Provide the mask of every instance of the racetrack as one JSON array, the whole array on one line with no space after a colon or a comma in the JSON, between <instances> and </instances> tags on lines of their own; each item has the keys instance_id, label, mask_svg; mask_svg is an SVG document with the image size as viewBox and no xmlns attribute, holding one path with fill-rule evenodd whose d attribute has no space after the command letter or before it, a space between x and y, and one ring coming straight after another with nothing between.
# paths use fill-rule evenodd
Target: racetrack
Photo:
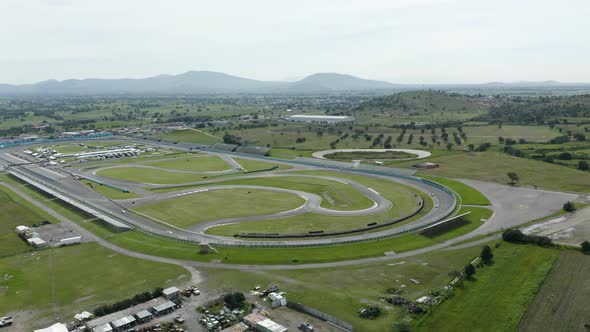
<instances>
[{"instance_id":1,"label":"racetrack","mask_svg":"<svg viewBox=\"0 0 590 332\"><path fill-rule=\"evenodd\" d=\"M440 220L448 215L453 209L455 205L454 197L441 188L412 177L383 174L370 170L345 170L339 169L339 171L373 177L406 185L423 192L432 197L436 208L429 211L420 219L409 224L403 226L365 234L357 234L335 238L315 238L302 240L278 241L251 241L205 234L201 231L192 231L158 223L139 215L124 212L125 207L114 201L108 199L85 187L69 176L58 180L53 179L49 180L51 186L63 194L70 195L74 194L73 198L101 211L120 221L156 234L193 242L204 242L229 246L240 245L270 247L324 245L364 241L377 238L387 237L409 231ZM240 155L241 159L250 159L289 165L299 169L332 169L335 167L328 165L322 167L300 164L296 161L273 160L264 157ZM36 181L47 183L48 174L43 167L21 167L21 171L27 172ZM365 187L358 187L365 195L371 198L379 204L370 209L387 209L392 206L379 195ZM340 211L333 212L328 209L321 209L315 197L309 206L323 213L343 213ZM360 216L374 210L361 212ZM358 213L353 211L346 211L346 213ZM208 152L217 155L221 153L215 152ZM230 157L233 153L227 153ZM178 146L174 148L183 148Z\"/></svg>"},{"instance_id":2,"label":"racetrack","mask_svg":"<svg viewBox=\"0 0 590 332\"><path fill-rule=\"evenodd\" d=\"M324 156L331 154L338 153L368 152L380 152L378 153L387 152L400 152L417 155L418 156L413 158L409 158L395 159L398 160L407 160L420 159L430 157L431 153L427 151L412 149L334 149L332 150L327 150L319 151L312 153L312 157L320 159L326 159Z\"/></svg>"}]
</instances>

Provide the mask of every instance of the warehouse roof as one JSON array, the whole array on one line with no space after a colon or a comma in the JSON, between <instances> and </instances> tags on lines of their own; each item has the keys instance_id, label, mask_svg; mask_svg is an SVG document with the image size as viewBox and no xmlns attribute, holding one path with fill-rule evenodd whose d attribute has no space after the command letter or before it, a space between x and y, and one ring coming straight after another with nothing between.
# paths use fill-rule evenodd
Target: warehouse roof
<instances>
[{"instance_id":1,"label":"warehouse roof","mask_svg":"<svg viewBox=\"0 0 590 332\"><path fill-rule=\"evenodd\" d=\"M157 312L159 312L167 310L176 306L176 304L175 303L171 301L168 301L164 303L156 306L152 308Z\"/></svg>"},{"instance_id":2,"label":"warehouse roof","mask_svg":"<svg viewBox=\"0 0 590 332\"><path fill-rule=\"evenodd\" d=\"M319 115L306 115L302 114L304 115L293 115L288 117L291 118L301 118L320 119L327 119L325 120L332 119L347 119L351 117L349 116L339 116Z\"/></svg>"},{"instance_id":3,"label":"warehouse roof","mask_svg":"<svg viewBox=\"0 0 590 332\"><path fill-rule=\"evenodd\" d=\"M137 320L132 316L126 316L128 317L124 317L112 322L113 327L118 328L119 328L131 323L133 323Z\"/></svg>"}]
</instances>

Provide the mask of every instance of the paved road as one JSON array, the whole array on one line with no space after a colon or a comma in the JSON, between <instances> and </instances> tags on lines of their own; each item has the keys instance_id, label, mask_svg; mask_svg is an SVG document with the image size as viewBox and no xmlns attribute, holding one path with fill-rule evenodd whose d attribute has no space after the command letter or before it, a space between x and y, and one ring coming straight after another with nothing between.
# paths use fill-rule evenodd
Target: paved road
<instances>
[{"instance_id":1,"label":"paved road","mask_svg":"<svg viewBox=\"0 0 590 332\"><path fill-rule=\"evenodd\" d=\"M336 153L368 152L400 152L412 154L417 155L417 157L412 158L396 159L399 160L409 160L427 158L432 154L430 152L422 150L410 149L335 149L329 150L317 151L311 154L314 158L323 159L327 159L323 156Z\"/></svg>"},{"instance_id":2,"label":"paved road","mask_svg":"<svg viewBox=\"0 0 590 332\"><path fill-rule=\"evenodd\" d=\"M491 233L512 227L544 217L560 210L565 202L577 199L579 195L575 194L528 188L516 187L480 181L464 179L460 180L478 190L490 200L494 214L492 218L474 232L474 236Z\"/></svg>"},{"instance_id":3,"label":"paved road","mask_svg":"<svg viewBox=\"0 0 590 332\"><path fill-rule=\"evenodd\" d=\"M396 177L370 173L363 173L364 175L404 184L433 195L433 199L438 207L432 210L425 216L419 220L396 228L387 229L377 232L365 234L358 234L335 238L314 238L302 240L262 241L249 241L241 239L211 235L178 228L170 225L165 225L136 214L125 213L124 208L119 203L109 200L84 186L70 177L52 179L50 184L45 181L44 183L59 191L63 194L68 195L89 206L99 210L110 216L129 224L156 234L189 241L228 245L241 245L266 247L275 246L294 246L327 245L364 241L374 238L389 236L427 225L440 220L448 215L454 206L455 200L443 190L418 180L410 178ZM20 169L27 172L38 181L51 177L43 167L33 166L25 166ZM338 171L357 175L357 171L345 170ZM262 159L267 162L266 158L249 156L245 159ZM310 166L295 164L297 166L312 168ZM370 191L363 186L360 190ZM286 160L277 162L289 164ZM0 156L6 159L6 154Z\"/></svg>"},{"instance_id":4,"label":"paved road","mask_svg":"<svg viewBox=\"0 0 590 332\"><path fill-rule=\"evenodd\" d=\"M278 265L235 264L230 264L192 261L168 258L135 252L115 245L97 236L83 228L76 223L56 212L42 203L34 199L16 187L6 183L2 184L39 208L45 211L57 219L69 225L85 238L90 239L107 248L121 254L137 258L163 263L173 264L182 266L192 271L191 267L221 268L226 269L249 270L259 271L262 270L285 270L308 269L339 267L365 264L389 261L418 255L448 247L462 240L454 239L429 247L397 254L369 258L323 263L291 265L290 264ZM493 236L486 239L481 240L471 245L474 245L498 238ZM469 247L470 244L463 244L462 247Z\"/></svg>"}]
</instances>

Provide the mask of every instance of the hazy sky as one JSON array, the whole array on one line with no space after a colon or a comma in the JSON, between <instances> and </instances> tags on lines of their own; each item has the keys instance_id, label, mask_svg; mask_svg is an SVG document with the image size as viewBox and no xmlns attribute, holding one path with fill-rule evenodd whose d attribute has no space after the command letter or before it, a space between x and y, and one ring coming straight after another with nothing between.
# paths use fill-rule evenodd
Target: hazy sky
<instances>
[{"instance_id":1,"label":"hazy sky","mask_svg":"<svg viewBox=\"0 0 590 332\"><path fill-rule=\"evenodd\" d=\"M29 83L47 79L144 77L161 74L176 74L191 70L213 70L256 79L275 80L295 79L316 72L336 72L401 83L461 83L530 80L590 81L590 0L584 0L294 0L0 0L0 83Z\"/></svg>"}]
</instances>

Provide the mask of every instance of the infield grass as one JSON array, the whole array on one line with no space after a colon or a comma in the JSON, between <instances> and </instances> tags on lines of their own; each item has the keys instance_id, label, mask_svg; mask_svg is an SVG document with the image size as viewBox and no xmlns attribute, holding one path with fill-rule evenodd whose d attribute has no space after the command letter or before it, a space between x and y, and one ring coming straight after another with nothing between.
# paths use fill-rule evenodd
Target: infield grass
<instances>
[{"instance_id":1,"label":"infield grass","mask_svg":"<svg viewBox=\"0 0 590 332\"><path fill-rule=\"evenodd\" d=\"M491 205L491 202L481 193L472 187L465 184L459 181L444 178L428 176L422 176L422 177L431 181L436 182L442 185L451 189L461 197L462 204L469 205Z\"/></svg>"},{"instance_id":2,"label":"infield grass","mask_svg":"<svg viewBox=\"0 0 590 332\"><path fill-rule=\"evenodd\" d=\"M154 169L134 167L130 166L131 167L122 167L110 168L98 171L96 174L101 176L147 184L177 184L200 181L207 178L207 175L201 174L195 174Z\"/></svg>"},{"instance_id":3,"label":"infield grass","mask_svg":"<svg viewBox=\"0 0 590 332\"><path fill-rule=\"evenodd\" d=\"M274 192L263 190L235 188L237 189L222 189L196 193L137 206L134 210L178 227L185 228L204 221L271 214L294 209L304 204L304 200L300 197L292 194Z\"/></svg>"},{"instance_id":4,"label":"infield grass","mask_svg":"<svg viewBox=\"0 0 590 332\"><path fill-rule=\"evenodd\" d=\"M85 180L80 181L85 185L91 189L104 196L110 199L116 200L119 199L126 199L142 197L138 194L133 192L124 192L104 185L93 181Z\"/></svg>"},{"instance_id":5,"label":"infield grass","mask_svg":"<svg viewBox=\"0 0 590 332\"><path fill-rule=\"evenodd\" d=\"M177 158L170 160L143 162L142 165L178 170L201 172L215 172L231 170L230 166L218 156L196 156L187 157L182 158Z\"/></svg>"}]
</instances>

